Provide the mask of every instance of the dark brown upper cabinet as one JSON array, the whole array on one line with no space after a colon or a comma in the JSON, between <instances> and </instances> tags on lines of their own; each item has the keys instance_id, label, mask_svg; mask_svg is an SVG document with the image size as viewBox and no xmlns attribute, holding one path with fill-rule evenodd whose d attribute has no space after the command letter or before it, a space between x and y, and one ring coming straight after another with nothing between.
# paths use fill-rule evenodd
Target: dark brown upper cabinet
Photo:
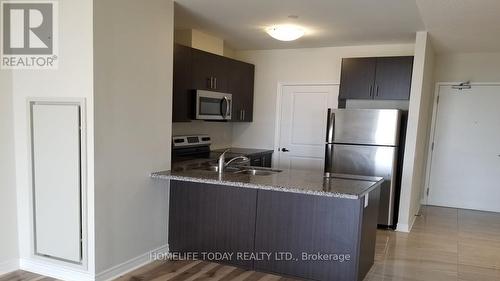
<instances>
[{"instance_id":1,"label":"dark brown upper cabinet","mask_svg":"<svg viewBox=\"0 0 500 281\"><path fill-rule=\"evenodd\" d=\"M173 101L173 122L187 122L194 119L195 95L195 90L204 90L220 92L232 94L233 103L232 122L250 122L253 120L254 70L254 65L235 60L196 49L176 44L174 48Z\"/></svg>"},{"instance_id":2,"label":"dark brown upper cabinet","mask_svg":"<svg viewBox=\"0 0 500 281\"><path fill-rule=\"evenodd\" d=\"M230 64L229 59L213 54L195 49L191 50L193 59L192 63L193 77L193 85L195 89L223 92L229 92L228 84L230 77Z\"/></svg>"},{"instance_id":3,"label":"dark brown upper cabinet","mask_svg":"<svg viewBox=\"0 0 500 281\"><path fill-rule=\"evenodd\" d=\"M186 47L179 45L174 46L173 67L173 111L172 116L173 122L187 122L191 120L194 115L194 92L192 91L193 87L192 68L192 55L191 48Z\"/></svg>"},{"instance_id":4,"label":"dark brown upper cabinet","mask_svg":"<svg viewBox=\"0 0 500 281\"><path fill-rule=\"evenodd\" d=\"M413 63L413 56L406 56L404 57L357 58L346 58L342 60L342 67L339 100L353 99L366 99L389 100L409 100L410 92Z\"/></svg>"},{"instance_id":5,"label":"dark brown upper cabinet","mask_svg":"<svg viewBox=\"0 0 500 281\"><path fill-rule=\"evenodd\" d=\"M231 75L229 92L233 95L232 122L252 122L253 120L254 85L254 65L232 60L231 63Z\"/></svg>"},{"instance_id":6,"label":"dark brown upper cabinet","mask_svg":"<svg viewBox=\"0 0 500 281\"><path fill-rule=\"evenodd\" d=\"M341 77L339 99L371 99L373 94L373 89L375 80L376 62L376 58L352 58L342 60Z\"/></svg>"},{"instance_id":7,"label":"dark brown upper cabinet","mask_svg":"<svg viewBox=\"0 0 500 281\"><path fill-rule=\"evenodd\" d=\"M413 66L413 57L382 57L377 59L375 86L374 98L384 100L409 100L410 96L410 92Z\"/></svg>"}]
</instances>

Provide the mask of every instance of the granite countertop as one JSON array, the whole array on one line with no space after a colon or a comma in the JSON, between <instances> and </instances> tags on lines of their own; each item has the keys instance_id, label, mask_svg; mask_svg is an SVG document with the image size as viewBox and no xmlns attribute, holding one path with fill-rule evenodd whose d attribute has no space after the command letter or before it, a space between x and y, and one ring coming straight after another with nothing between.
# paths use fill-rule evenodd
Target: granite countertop
<instances>
[{"instance_id":1,"label":"granite countertop","mask_svg":"<svg viewBox=\"0 0 500 281\"><path fill-rule=\"evenodd\" d=\"M212 184L216 184L248 188L307 194L331 197L354 199L359 199L374 189L383 182L383 178L379 177L371 177L342 174L333 174L327 178L323 177L323 173L300 170L284 170L281 172L270 175L251 175L240 173L225 172L221 177L217 172L209 171L203 168L209 166L205 159L205 162L193 161L183 162L183 164L174 166L171 171L156 172L151 174L151 177L156 179L175 180ZM258 169L266 169L259 166Z\"/></svg>"}]
</instances>

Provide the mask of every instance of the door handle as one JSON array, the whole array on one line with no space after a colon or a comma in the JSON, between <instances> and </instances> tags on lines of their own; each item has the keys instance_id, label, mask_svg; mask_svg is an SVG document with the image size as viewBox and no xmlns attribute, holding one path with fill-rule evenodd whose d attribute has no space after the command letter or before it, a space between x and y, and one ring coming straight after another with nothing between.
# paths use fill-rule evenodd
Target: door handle
<instances>
[{"instance_id":1,"label":"door handle","mask_svg":"<svg viewBox=\"0 0 500 281\"><path fill-rule=\"evenodd\" d=\"M282 148L281 151L284 152L289 152L289 150L285 148Z\"/></svg>"},{"instance_id":2,"label":"door handle","mask_svg":"<svg viewBox=\"0 0 500 281\"><path fill-rule=\"evenodd\" d=\"M335 119L335 114L331 108L328 108L327 115L327 122L326 141L328 143L332 143L334 140Z\"/></svg>"}]
</instances>

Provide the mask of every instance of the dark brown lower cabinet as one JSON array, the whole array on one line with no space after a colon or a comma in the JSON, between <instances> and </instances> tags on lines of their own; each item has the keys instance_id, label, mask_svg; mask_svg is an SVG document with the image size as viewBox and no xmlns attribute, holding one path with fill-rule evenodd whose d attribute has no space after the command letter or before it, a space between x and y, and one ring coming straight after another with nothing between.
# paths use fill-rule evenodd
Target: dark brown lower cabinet
<instances>
[{"instance_id":1,"label":"dark brown lower cabinet","mask_svg":"<svg viewBox=\"0 0 500 281\"><path fill-rule=\"evenodd\" d=\"M266 167L271 168L272 164L272 152L268 153L264 153L255 155L251 155L249 156L250 160L250 166L261 167Z\"/></svg>"},{"instance_id":2,"label":"dark brown lower cabinet","mask_svg":"<svg viewBox=\"0 0 500 281\"><path fill-rule=\"evenodd\" d=\"M224 253L253 252L254 248L255 220L256 210L257 190L253 189L178 181L171 181L170 188L169 240L169 247L171 252L194 252L201 256L202 253ZM214 261L227 263L246 268L253 268L253 261L236 260L236 253L230 260Z\"/></svg>"},{"instance_id":3,"label":"dark brown lower cabinet","mask_svg":"<svg viewBox=\"0 0 500 281\"><path fill-rule=\"evenodd\" d=\"M169 236L170 250L176 252L233 252L233 260L216 261L267 272L313 280L362 281L373 264L375 251L376 233L380 187L370 192L365 206L365 197L356 200L292 193L177 181L171 181ZM237 253L265 253L270 256L260 255L261 259L246 261L237 259Z\"/></svg>"},{"instance_id":4,"label":"dark brown lower cabinet","mask_svg":"<svg viewBox=\"0 0 500 281\"><path fill-rule=\"evenodd\" d=\"M357 200L325 197L273 191L259 191L258 200L255 251L287 252L292 254L293 260L280 260L281 257L255 262L255 269L268 272L273 272L315 280L341 280L349 281L362 280L373 264L375 245L379 195L379 187L377 190L370 193L368 206L364 209L364 199ZM316 257L324 256L329 255L325 260L312 260ZM351 260L345 260L348 254Z\"/></svg>"}]
</instances>

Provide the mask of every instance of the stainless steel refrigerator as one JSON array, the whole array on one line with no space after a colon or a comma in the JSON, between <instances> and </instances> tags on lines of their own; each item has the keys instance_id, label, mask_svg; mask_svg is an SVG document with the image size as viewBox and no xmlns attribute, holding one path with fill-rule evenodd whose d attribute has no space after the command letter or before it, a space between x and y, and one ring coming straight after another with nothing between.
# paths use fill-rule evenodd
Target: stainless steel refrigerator
<instances>
[{"instance_id":1,"label":"stainless steel refrigerator","mask_svg":"<svg viewBox=\"0 0 500 281\"><path fill-rule=\"evenodd\" d=\"M401 117L401 111L397 110L361 109L328 109L325 166L325 177L332 173L341 173L359 175L384 177L381 193L378 222L379 225L391 226L395 224L394 218L396 186L396 175L398 159L399 141Z\"/></svg>"}]
</instances>

